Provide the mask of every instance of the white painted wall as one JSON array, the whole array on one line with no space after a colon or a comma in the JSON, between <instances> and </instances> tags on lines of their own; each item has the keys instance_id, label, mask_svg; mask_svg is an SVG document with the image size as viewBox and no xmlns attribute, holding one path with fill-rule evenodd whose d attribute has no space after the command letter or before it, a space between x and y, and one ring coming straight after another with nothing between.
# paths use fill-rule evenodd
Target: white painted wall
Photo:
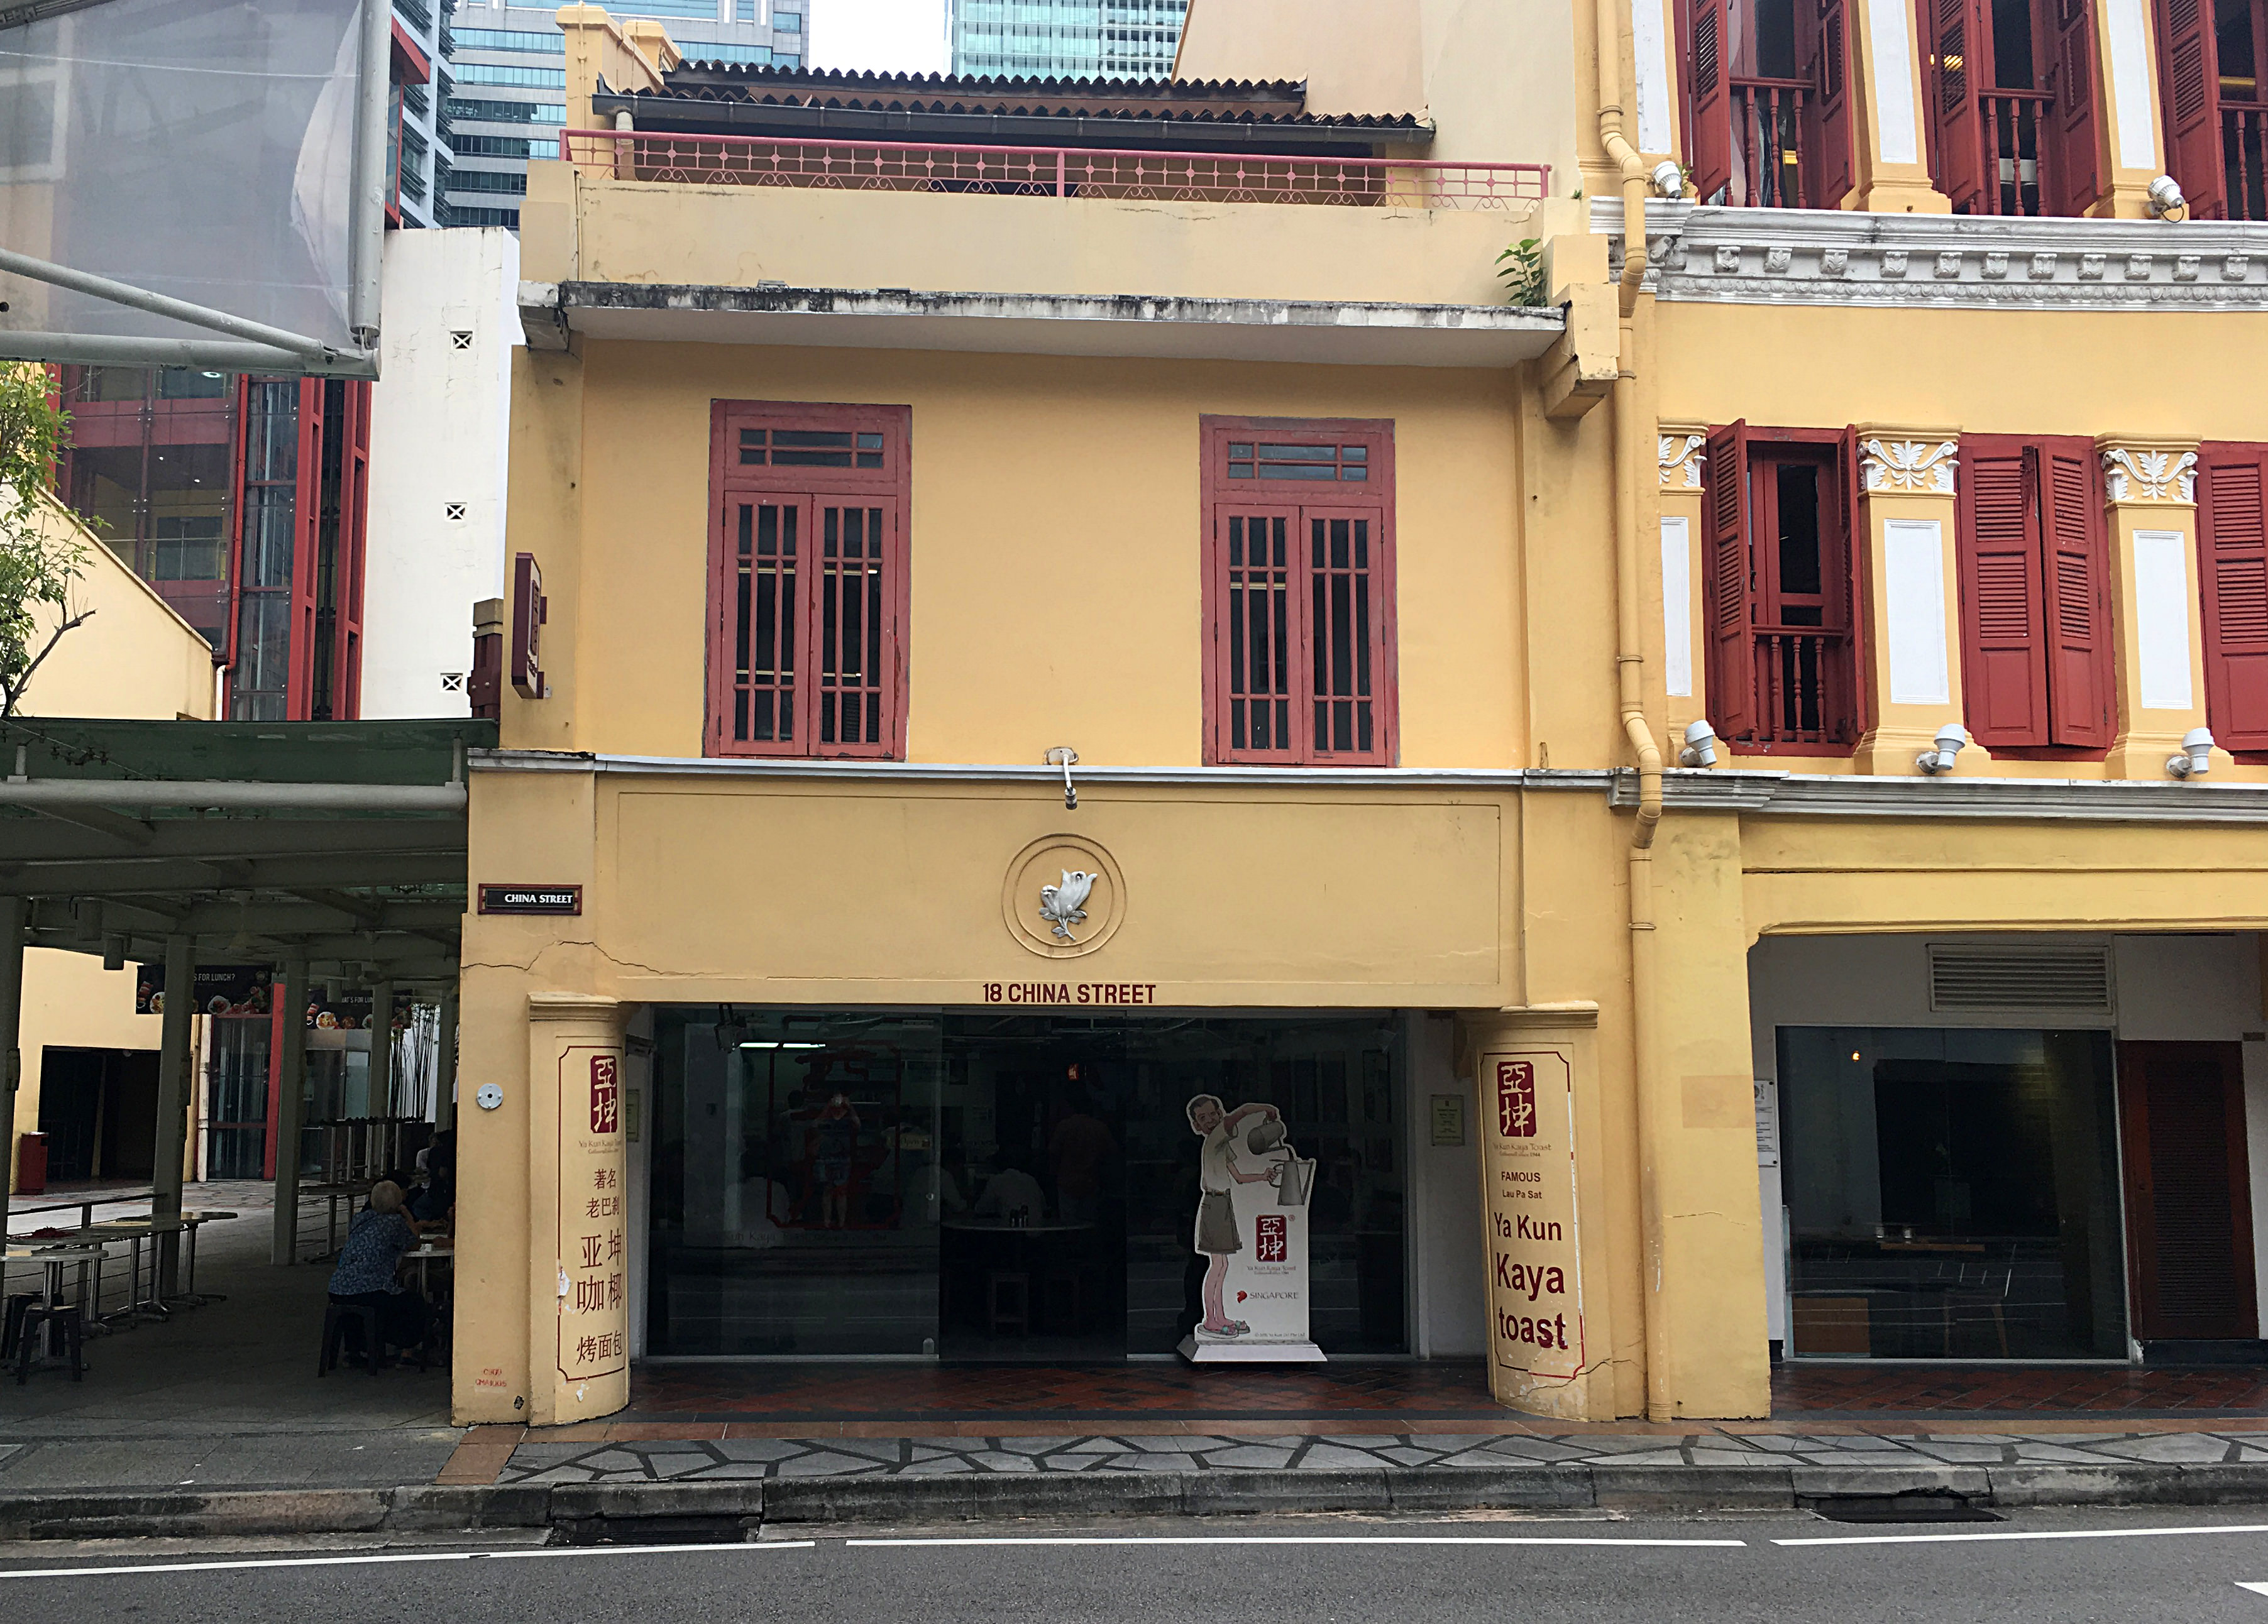
<instances>
[{"instance_id":1,"label":"white painted wall","mask_svg":"<svg viewBox=\"0 0 2268 1624\"><path fill-rule=\"evenodd\" d=\"M1454 1075L1454 1019L1444 1014L1416 1013L1408 1019L1408 1141L1412 1177L1408 1208L1411 1240L1414 1353L1422 1357L1477 1356L1485 1352L1484 1259L1483 1254L1478 1125L1474 1116L1472 1084ZM1432 1144L1432 1103L1436 1094L1454 1094L1464 1100L1465 1143L1454 1148Z\"/></svg>"},{"instance_id":2,"label":"white painted wall","mask_svg":"<svg viewBox=\"0 0 2268 1624\"><path fill-rule=\"evenodd\" d=\"M480 599L502 596L512 350L523 341L516 312L518 239L499 227L389 232L383 267L381 378L373 391L368 541L365 567L362 709L364 718L462 716L470 712L465 692L445 686L444 672L463 677L471 665L471 606ZM470 333L469 348L456 349L452 334ZM462 504L462 519L447 517L452 503Z\"/></svg>"},{"instance_id":3,"label":"white painted wall","mask_svg":"<svg viewBox=\"0 0 2268 1624\"><path fill-rule=\"evenodd\" d=\"M2268 1214L2268 1041L2264 1040L2262 966L2257 937L2249 934L2128 936L2113 938L2113 1016L2088 1018L2061 1012L2030 1018L2002 1013L1937 1012L1929 1008L1926 936L1770 937L1751 949L1749 959L1753 1057L1756 1078L1777 1081L1776 1028L1785 1025L2076 1029L2109 1026L2118 1040L2243 1041L2247 1137L2256 1234ZM1761 1177L1771 1335L1785 1341L1788 1334L1778 1169L1765 1169ZM2268 1304L2268 1248L2255 1245L2255 1265L2262 1304ZM2083 937L1962 937L1963 943L2035 941L2072 944Z\"/></svg>"}]
</instances>

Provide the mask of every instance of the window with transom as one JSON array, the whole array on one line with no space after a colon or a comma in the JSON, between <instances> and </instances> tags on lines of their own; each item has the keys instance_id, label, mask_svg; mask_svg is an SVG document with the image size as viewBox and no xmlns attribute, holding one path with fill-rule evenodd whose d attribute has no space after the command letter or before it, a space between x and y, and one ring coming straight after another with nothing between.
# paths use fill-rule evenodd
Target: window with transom
<instances>
[{"instance_id":1,"label":"window with transom","mask_svg":"<svg viewBox=\"0 0 2268 1624\"><path fill-rule=\"evenodd\" d=\"M1396 761L1392 428L1378 421L1286 421L1207 417L1203 422L1206 616L1206 760L1216 762L1380 766Z\"/></svg>"},{"instance_id":2,"label":"window with transom","mask_svg":"<svg viewBox=\"0 0 2268 1624\"><path fill-rule=\"evenodd\" d=\"M909 411L907 408L718 402L712 424L712 481L717 494L712 531L707 746L710 754L897 758L904 753L906 584L905 548Z\"/></svg>"}]
</instances>

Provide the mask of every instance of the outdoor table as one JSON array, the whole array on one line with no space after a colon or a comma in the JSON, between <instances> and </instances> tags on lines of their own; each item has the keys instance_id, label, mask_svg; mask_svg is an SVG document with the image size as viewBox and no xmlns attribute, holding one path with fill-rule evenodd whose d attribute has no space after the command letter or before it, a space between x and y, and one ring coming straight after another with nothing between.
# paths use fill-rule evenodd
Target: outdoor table
<instances>
[{"instance_id":1,"label":"outdoor table","mask_svg":"<svg viewBox=\"0 0 2268 1624\"><path fill-rule=\"evenodd\" d=\"M453 1261L453 1238L445 1237L423 1241L416 1248L402 1254L403 1260L416 1262L418 1272L418 1288L420 1295L431 1300L429 1276L430 1264L436 1260Z\"/></svg>"},{"instance_id":2,"label":"outdoor table","mask_svg":"<svg viewBox=\"0 0 2268 1624\"><path fill-rule=\"evenodd\" d=\"M341 1201L368 1194L372 1187L372 1182L364 1180L348 1180L298 1186L297 1195L302 1200L313 1197L322 1198L328 1201L325 1251L316 1256L318 1260L335 1255L338 1249L337 1230L338 1209Z\"/></svg>"},{"instance_id":3,"label":"outdoor table","mask_svg":"<svg viewBox=\"0 0 2268 1624\"><path fill-rule=\"evenodd\" d=\"M18 1216L77 1209L81 1213L79 1228L84 1229L92 1224L92 1210L94 1206L143 1202L153 1200L155 1193L151 1187L86 1192L78 1196L48 1201L26 1203L11 1201L9 1210L11 1222Z\"/></svg>"},{"instance_id":4,"label":"outdoor table","mask_svg":"<svg viewBox=\"0 0 2268 1624\"><path fill-rule=\"evenodd\" d=\"M188 1229L187 1256L185 1265L184 1296L196 1304L226 1300L225 1294L197 1294L195 1288L195 1273L198 1230L204 1223L233 1220L240 1215L232 1210L198 1209L182 1212L180 1219Z\"/></svg>"},{"instance_id":5,"label":"outdoor table","mask_svg":"<svg viewBox=\"0 0 2268 1624\"><path fill-rule=\"evenodd\" d=\"M160 1292L161 1248L156 1244L160 1236L188 1234L188 1265L193 1284L195 1222L182 1218L162 1220L152 1217L110 1219L83 1231L84 1237L99 1239L123 1239L129 1242L131 1260L128 1303L105 1319L136 1321L145 1319L169 1319L175 1304L195 1306L195 1294L181 1294L168 1301ZM151 1264L148 1296L142 1296L141 1263L144 1240L148 1240Z\"/></svg>"},{"instance_id":6,"label":"outdoor table","mask_svg":"<svg viewBox=\"0 0 2268 1624\"><path fill-rule=\"evenodd\" d=\"M76 1263L80 1270L79 1310L83 1324L85 1320L85 1267L94 1263L98 1307L101 1262L107 1253L100 1245L79 1242L54 1242L44 1244L10 1243L0 1253L8 1262L32 1261L43 1265L44 1275L41 1299L43 1306L52 1311L63 1295L63 1273L65 1268ZM55 1326L48 1319L40 1327L48 1339L48 1349L38 1356L42 1365L57 1358L55 1349Z\"/></svg>"}]
</instances>

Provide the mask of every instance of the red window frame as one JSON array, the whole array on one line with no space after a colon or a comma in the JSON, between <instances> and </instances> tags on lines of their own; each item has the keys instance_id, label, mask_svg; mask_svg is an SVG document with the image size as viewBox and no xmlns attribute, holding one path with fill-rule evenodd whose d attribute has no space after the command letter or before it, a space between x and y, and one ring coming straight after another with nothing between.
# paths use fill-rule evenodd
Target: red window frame
<instances>
[{"instance_id":1,"label":"red window frame","mask_svg":"<svg viewBox=\"0 0 2268 1624\"><path fill-rule=\"evenodd\" d=\"M2207 442L2199 446L2197 487L2198 558L2207 720L2218 744L2247 764L2268 763L2268 444Z\"/></svg>"},{"instance_id":2,"label":"red window frame","mask_svg":"<svg viewBox=\"0 0 2268 1624\"><path fill-rule=\"evenodd\" d=\"M707 634L705 754L725 756L903 759L907 709L910 407L718 400L712 403L711 578ZM855 618L841 589L854 559L864 588ZM745 617L748 658L741 658ZM847 720L858 736L843 739Z\"/></svg>"},{"instance_id":3,"label":"red window frame","mask_svg":"<svg viewBox=\"0 0 2268 1624\"><path fill-rule=\"evenodd\" d=\"M1751 428L1743 421L1711 430L1704 461L1705 613L1708 652L1706 692L1710 722L1734 753L1846 757L1854 751L1866 723L1867 697L1858 649L1863 617L1855 540L1859 511L1854 435L1848 429ZM1820 588L1815 595L1783 591L1778 547L1756 545L1759 535L1778 536L1777 480L1757 481L1754 471L1793 462L1819 468ZM1816 625L1785 613L1789 609L1817 612Z\"/></svg>"},{"instance_id":4,"label":"red window frame","mask_svg":"<svg viewBox=\"0 0 2268 1624\"><path fill-rule=\"evenodd\" d=\"M1389 420L1287 419L1206 415L1201 418L1201 499L1204 519L1203 604L1205 627L1204 755L1207 764L1281 764L1326 767L1394 765L1398 760L1398 701L1393 423ZM1343 636L1316 639L1317 619L1344 627ZM1259 567L1250 561L1255 530L1268 550ZM1278 445L1300 448L1296 458L1270 458L1263 453ZM1231 456L1242 445L1255 448L1249 459ZM1256 586L1268 596L1255 605Z\"/></svg>"},{"instance_id":5,"label":"red window frame","mask_svg":"<svg viewBox=\"0 0 2268 1624\"><path fill-rule=\"evenodd\" d=\"M2031 61L2004 63L1998 56L1990 0L1934 0L1922 8L1931 173L1957 213L2079 217L2097 203L2102 186L2095 0L2030 0ZM2025 187L2021 166L2034 164L2034 184Z\"/></svg>"},{"instance_id":6,"label":"red window frame","mask_svg":"<svg viewBox=\"0 0 2268 1624\"><path fill-rule=\"evenodd\" d=\"M2102 759L2111 743L2117 722L2113 600L2106 514L2099 458L2088 437L1963 435L1957 471L1957 538L1965 721L1974 742L2005 759Z\"/></svg>"}]
</instances>

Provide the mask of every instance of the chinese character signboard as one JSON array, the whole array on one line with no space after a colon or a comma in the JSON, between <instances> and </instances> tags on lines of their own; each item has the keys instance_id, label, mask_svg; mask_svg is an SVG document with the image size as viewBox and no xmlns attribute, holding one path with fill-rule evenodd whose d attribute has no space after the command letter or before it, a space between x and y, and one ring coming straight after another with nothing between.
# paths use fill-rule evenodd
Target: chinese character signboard
<instances>
[{"instance_id":1,"label":"chinese character signboard","mask_svg":"<svg viewBox=\"0 0 2268 1624\"><path fill-rule=\"evenodd\" d=\"M621 1051L616 1047L570 1044L558 1057L558 1321L556 1368L563 1390L575 1394L592 1378L618 1375L627 1370L629 1340L623 1141L621 1115Z\"/></svg>"},{"instance_id":2,"label":"chinese character signboard","mask_svg":"<svg viewBox=\"0 0 2268 1624\"><path fill-rule=\"evenodd\" d=\"M1574 1161L1572 1064L1570 1054L1551 1047L1531 1050L1483 1053L1478 1062L1482 1107L1494 1125L1484 1145L1491 1384L1500 1399L1572 1381L1585 1368Z\"/></svg>"}]
</instances>

